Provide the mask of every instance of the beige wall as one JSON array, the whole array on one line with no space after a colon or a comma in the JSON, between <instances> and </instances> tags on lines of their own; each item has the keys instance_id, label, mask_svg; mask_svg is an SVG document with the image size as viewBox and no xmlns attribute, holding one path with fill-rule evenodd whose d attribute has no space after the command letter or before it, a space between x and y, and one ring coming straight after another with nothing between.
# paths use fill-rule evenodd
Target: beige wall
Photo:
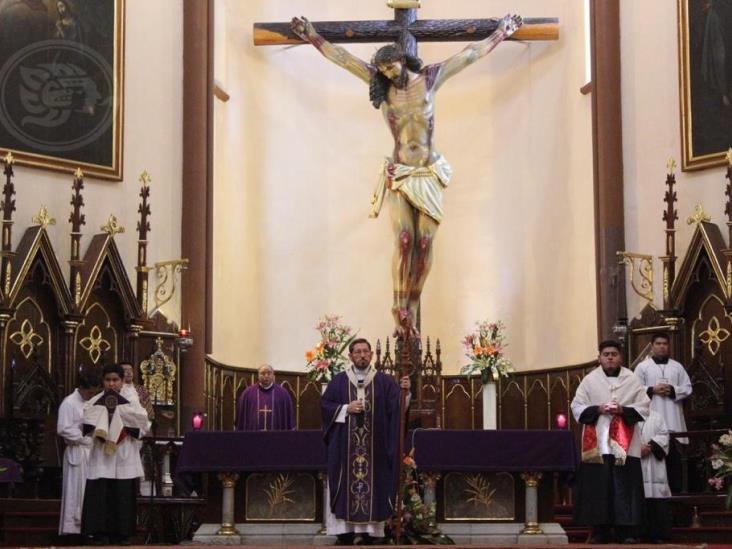
<instances>
[{"instance_id":1,"label":"beige wall","mask_svg":"<svg viewBox=\"0 0 732 549\"><path fill-rule=\"evenodd\" d=\"M136 229L140 172L147 169L153 180L151 186L152 230L149 237L148 263L180 258L182 151L182 1L151 2L147 0L128 0L126 18L124 149L124 181L111 182L86 178L84 192L86 224L83 228L82 253L86 250L91 238L113 213L127 231L115 237L134 287L137 243ZM17 211L14 217L13 244L17 245L25 229L30 226L32 216L45 204L57 220L57 224L48 229L64 273L68 276L71 183L72 175L20 167L15 169ZM171 320L180 321L180 305L175 299L163 311Z\"/></svg>"},{"instance_id":2,"label":"beige wall","mask_svg":"<svg viewBox=\"0 0 732 549\"><path fill-rule=\"evenodd\" d=\"M677 3L666 0L621 0L622 93L624 157L626 246L628 250L655 255L654 270L656 275L655 304L662 307L661 269L662 265L658 257L665 254L665 223L660 219L665 206L663 200L668 158L673 157L680 166L681 149L678 64ZM724 208L725 168L719 167L700 171L683 173L677 168L678 218L677 225L677 255L683 257L694 229L685 222L699 202L726 236ZM629 316L637 315L645 302L628 290Z\"/></svg>"},{"instance_id":3,"label":"beige wall","mask_svg":"<svg viewBox=\"0 0 732 549\"><path fill-rule=\"evenodd\" d=\"M392 242L386 211L379 220L368 220L369 201L381 159L390 152L391 140L380 114L369 105L366 85L326 61L311 47L252 47L251 28L253 21L285 21L301 13L315 20L380 19L391 17L383 2L306 0L225 1L227 35L219 38L216 73L232 100L216 104L214 319L213 348L216 359L248 367L266 360L283 369L303 369L303 353L316 342L315 321L324 313L338 313L365 337L382 340L392 330L390 262ZM420 18L462 18L500 16L512 10L526 16L560 16L562 39L552 43L507 43L445 85L438 93L435 142L454 168L454 177L444 197L446 216L437 236L434 265L423 294L422 333L441 340L445 371L454 374L465 361L459 342L477 319L503 320L508 326L511 358L521 370L587 361L595 354L596 325L590 97L581 95L585 58L583 12L578 0L506 1L453 0L449 3L427 1L419 13ZM462 44L424 44L419 51L425 63L440 61L462 48ZM350 45L352 53L369 59L377 45Z\"/></svg>"}]
</instances>

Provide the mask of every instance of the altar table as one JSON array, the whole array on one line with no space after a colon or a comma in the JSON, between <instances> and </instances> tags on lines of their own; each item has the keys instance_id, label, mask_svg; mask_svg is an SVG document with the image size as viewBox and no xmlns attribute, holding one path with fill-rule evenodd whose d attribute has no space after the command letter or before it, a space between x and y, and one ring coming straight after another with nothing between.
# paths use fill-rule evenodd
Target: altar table
<instances>
[{"instance_id":1,"label":"altar table","mask_svg":"<svg viewBox=\"0 0 732 549\"><path fill-rule=\"evenodd\" d=\"M525 486L525 521L524 534L541 534L538 519L537 488L543 473L572 472L577 466L579 458L572 432L564 430L492 430L480 431L426 429L408 432L406 448L413 448L418 471L423 475L447 473L520 473ZM234 487L240 473L273 472L308 472L322 474L326 469L326 453L321 430L304 430L300 431L250 432L190 432L186 434L177 467L177 473L216 472L223 485L222 520L220 534L236 534L234 515Z\"/></svg>"}]
</instances>

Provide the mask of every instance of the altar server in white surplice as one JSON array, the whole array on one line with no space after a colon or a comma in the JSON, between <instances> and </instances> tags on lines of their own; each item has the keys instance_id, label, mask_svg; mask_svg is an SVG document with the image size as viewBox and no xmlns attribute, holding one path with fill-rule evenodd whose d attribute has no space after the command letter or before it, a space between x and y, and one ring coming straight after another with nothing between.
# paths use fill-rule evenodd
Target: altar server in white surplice
<instances>
[{"instance_id":1,"label":"altar server in white surplice","mask_svg":"<svg viewBox=\"0 0 732 549\"><path fill-rule=\"evenodd\" d=\"M685 432L687 428L684 416L683 401L692 394L692 385L689 377L684 367L678 362L670 358L669 337L662 333L653 334L651 344L652 356L644 360L636 367L635 372L647 390L648 395L651 399L651 409L662 416L670 433L679 432ZM688 444L688 438L678 438L671 441L666 463L668 474L668 478L672 491L677 492L681 490L681 453L678 444Z\"/></svg>"},{"instance_id":2,"label":"altar server in white surplice","mask_svg":"<svg viewBox=\"0 0 732 549\"><path fill-rule=\"evenodd\" d=\"M91 436L93 443L89 458L88 475L82 515L82 534L90 536L93 545L103 544L124 545L129 543L136 530L136 479L144 476L138 445L133 441L147 434L150 424L145 410L136 398L128 400L120 393L123 384L124 370L119 364L111 364L104 367L102 372L104 392L90 399L84 406L83 431Z\"/></svg>"},{"instance_id":3,"label":"altar server in white surplice","mask_svg":"<svg viewBox=\"0 0 732 549\"><path fill-rule=\"evenodd\" d=\"M66 446L63 458L63 481L59 528L59 535L80 534L82 510L88 462L92 440L82 434L83 411L85 402L100 391L101 383L98 376L90 373L83 373L79 375L77 389L63 400L58 411L57 433L63 440Z\"/></svg>"},{"instance_id":4,"label":"altar server in white surplice","mask_svg":"<svg viewBox=\"0 0 732 549\"><path fill-rule=\"evenodd\" d=\"M638 424L641 432L641 464L643 475L646 504L646 533L652 543L665 543L670 539L671 529L671 509L669 503L671 492L667 480L667 474L665 460L669 447L669 439L667 427L663 419L657 412L651 411L647 420Z\"/></svg>"}]
</instances>

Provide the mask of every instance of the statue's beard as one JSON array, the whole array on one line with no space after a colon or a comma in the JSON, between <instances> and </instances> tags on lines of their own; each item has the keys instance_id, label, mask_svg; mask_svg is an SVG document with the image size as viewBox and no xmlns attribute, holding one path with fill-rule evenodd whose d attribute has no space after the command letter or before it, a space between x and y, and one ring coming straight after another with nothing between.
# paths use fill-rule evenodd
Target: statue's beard
<instances>
[{"instance_id":1,"label":"statue's beard","mask_svg":"<svg viewBox=\"0 0 732 549\"><path fill-rule=\"evenodd\" d=\"M405 89L408 79L408 75L407 68L403 66L401 73L397 78L392 80L392 84L399 89Z\"/></svg>"}]
</instances>

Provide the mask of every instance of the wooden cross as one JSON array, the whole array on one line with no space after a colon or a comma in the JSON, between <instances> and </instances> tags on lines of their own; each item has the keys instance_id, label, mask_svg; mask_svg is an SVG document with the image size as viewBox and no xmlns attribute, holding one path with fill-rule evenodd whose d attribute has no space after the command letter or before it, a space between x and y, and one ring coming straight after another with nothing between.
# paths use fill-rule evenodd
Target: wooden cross
<instances>
[{"instance_id":1,"label":"wooden cross","mask_svg":"<svg viewBox=\"0 0 732 549\"><path fill-rule=\"evenodd\" d=\"M316 30L325 40L334 43L357 43L398 42L407 53L417 56L417 42L444 42L477 41L486 38L496 30L500 19L496 18L479 19L427 20L417 20L416 7L398 7L418 5L418 2L395 1L388 4L394 8L394 19L377 21L342 21L312 22ZM299 44L305 43L291 31L290 22L285 23L255 23L253 35L255 46L274 45ZM522 26L508 39L513 40L557 40L559 36L559 18L524 18Z\"/></svg>"},{"instance_id":2,"label":"wooden cross","mask_svg":"<svg viewBox=\"0 0 732 549\"><path fill-rule=\"evenodd\" d=\"M264 429L266 432L267 428L267 414L269 413L271 414L273 410L268 408L266 404L265 404L263 408L259 409L258 412L260 414L264 414Z\"/></svg>"}]
</instances>

